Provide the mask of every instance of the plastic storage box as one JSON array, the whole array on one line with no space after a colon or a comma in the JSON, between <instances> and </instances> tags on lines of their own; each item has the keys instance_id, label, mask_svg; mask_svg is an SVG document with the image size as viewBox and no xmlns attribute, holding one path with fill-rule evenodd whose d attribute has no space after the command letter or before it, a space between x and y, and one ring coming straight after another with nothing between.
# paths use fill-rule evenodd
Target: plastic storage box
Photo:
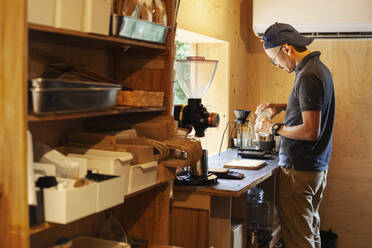
<instances>
[{"instance_id":1,"label":"plastic storage box","mask_svg":"<svg viewBox=\"0 0 372 248\"><path fill-rule=\"evenodd\" d=\"M85 0L85 4L83 22L83 32L95 33L105 35L109 35L110 25L110 19L112 0Z\"/></svg>"},{"instance_id":2,"label":"plastic storage box","mask_svg":"<svg viewBox=\"0 0 372 248\"><path fill-rule=\"evenodd\" d=\"M125 187L124 186L126 181L124 176L114 176L98 174L89 173L87 177L92 180L96 181L98 185L97 186L97 204L96 211L98 212L120 204L124 202Z\"/></svg>"},{"instance_id":3,"label":"plastic storage box","mask_svg":"<svg viewBox=\"0 0 372 248\"><path fill-rule=\"evenodd\" d=\"M169 27L154 23L127 16L123 16L113 15L112 18L112 27L111 34L127 38L150 42L164 44L166 40L169 29Z\"/></svg>"},{"instance_id":4,"label":"plastic storage box","mask_svg":"<svg viewBox=\"0 0 372 248\"><path fill-rule=\"evenodd\" d=\"M97 183L93 183L79 187L73 187L75 180L71 179L63 178L56 178L59 183L63 182L69 185L62 189L57 189L57 187L48 188L44 189L44 198L45 220L51 222L62 224L66 224L73 221L87 216L96 212L97 200Z\"/></svg>"},{"instance_id":5,"label":"plastic storage box","mask_svg":"<svg viewBox=\"0 0 372 248\"><path fill-rule=\"evenodd\" d=\"M150 186L156 184L157 170L157 161L151 161L153 162L144 163L130 166L129 181L129 193L135 192Z\"/></svg>"},{"instance_id":6,"label":"plastic storage box","mask_svg":"<svg viewBox=\"0 0 372 248\"><path fill-rule=\"evenodd\" d=\"M70 147L67 146L59 148L70 157L78 157L87 159L87 169L92 170L96 173L100 174L113 175L122 175L124 180L123 189L124 187L123 196L127 194L128 190L129 180L130 164L133 158L132 154L127 152L108 151L104 150L92 149L87 149L75 147Z\"/></svg>"}]
</instances>

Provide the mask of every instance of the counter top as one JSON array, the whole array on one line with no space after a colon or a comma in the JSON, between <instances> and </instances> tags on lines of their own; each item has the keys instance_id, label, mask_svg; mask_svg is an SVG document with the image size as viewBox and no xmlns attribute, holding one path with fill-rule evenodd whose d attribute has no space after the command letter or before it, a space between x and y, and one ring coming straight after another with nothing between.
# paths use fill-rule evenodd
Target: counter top
<instances>
[{"instance_id":1,"label":"counter top","mask_svg":"<svg viewBox=\"0 0 372 248\"><path fill-rule=\"evenodd\" d=\"M275 154L272 159L265 159L266 165L261 168L257 170L250 170L230 169L244 174L244 178L240 180L230 179L221 179L219 178L217 183L213 184L200 186L196 186L176 185L175 188L176 191L185 191L197 193L214 195L219 196L228 196L237 197L251 188L255 186L265 180L278 171L279 168L278 163L278 158ZM225 162L238 158L237 152L235 149L231 149L224 152L221 152L220 155L216 154L209 157L208 162L208 168L222 168Z\"/></svg>"}]
</instances>

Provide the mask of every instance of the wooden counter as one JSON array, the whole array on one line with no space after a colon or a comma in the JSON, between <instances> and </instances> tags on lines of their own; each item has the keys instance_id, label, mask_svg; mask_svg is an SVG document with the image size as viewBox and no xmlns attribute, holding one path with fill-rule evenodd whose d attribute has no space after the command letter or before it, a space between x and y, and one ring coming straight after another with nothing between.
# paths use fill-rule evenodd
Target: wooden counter
<instances>
[{"instance_id":1,"label":"wooden counter","mask_svg":"<svg viewBox=\"0 0 372 248\"><path fill-rule=\"evenodd\" d=\"M278 157L275 155L273 155L273 159L266 159L266 165L261 168L257 170L247 170L231 169L244 174L245 177L241 180L219 179L217 184L198 186L184 186L186 185L175 186L176 191L187 191L197 193L201 193L213 195L218 196L228 196L237 197L244 193L249 189L255 186L268 178L278 171L279 168L278 163ZM212 155L208 160L208 168L223 168L224 163L234 159L238 157L236 149L231 149L220 154Z\"/></svg>"},{"instance_id":2,"label":"wooden counter","mask_svg":"<svg viewBox=\"0 0 372 248\"><path fill-rule=\"evenodd\" d=\"M265 185L265 194L271 195L272 201L275 205L275 198L276 172L278 171L277 156L272 159L266 159L266 165L258 170L244 170L232 169L246 175L242 180L221 179L215 184L199 186L192 186L176 185L174 189L174 198L171 211L171 244L184 247L199 247L201 248L213 246L215 248L226 248L232 246L231 224L233 219L245 223L247 215L247 198L245 193L251 188L261 183ZM236 150L229 150L209 157L208 168L221 168L225 162L229 161L238 157ZM244 247L246 247L246 230L244 227L243 236Z\"/></svg>"}]
</instances>

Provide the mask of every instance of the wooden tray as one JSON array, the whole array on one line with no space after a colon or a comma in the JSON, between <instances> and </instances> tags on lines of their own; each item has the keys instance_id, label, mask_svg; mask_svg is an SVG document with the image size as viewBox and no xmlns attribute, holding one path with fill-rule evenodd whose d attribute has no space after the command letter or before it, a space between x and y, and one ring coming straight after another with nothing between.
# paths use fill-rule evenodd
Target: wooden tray
<instances>
[{"instance_id":1,"label":"wooden tray","mask_svg":"<svg viewBox=\"0 0 372 248\"><path fill-rule=\"evenodd\" d=\"M266 161L262 160L250 159L235 159L230 161L229 161L224 164L224 168L245 169L248 170L256 170L266 165Z\"/></svg>"}]
</instances>

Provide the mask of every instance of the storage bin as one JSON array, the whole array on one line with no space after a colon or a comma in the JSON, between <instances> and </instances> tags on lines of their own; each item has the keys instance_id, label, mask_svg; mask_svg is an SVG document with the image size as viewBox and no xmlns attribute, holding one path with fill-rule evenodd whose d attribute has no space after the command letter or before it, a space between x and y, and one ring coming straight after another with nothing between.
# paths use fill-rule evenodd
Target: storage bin
<instances>
[{"instance_id":1,"label":"storage bin","mask_svg":"<svg viewBox=\"0 0 372 248\"><path fill-rule=\"evenodd\" d=\"M117 97L116 104L119 105L129 106L144 107L160 107L164 105L164 92L163 92L135 90L133 91L119 91Z\"/></svg>"},{"instance_id":2,"label":"storage bin","mask_svg":"<svg viewBox=\"0 0 372 248\"><path fill-rule=\"evenodd\" d=\"M28 22L31 23L52 26L54 25L55 11L55 0L28 0Z\"/></svg>"},{"instance_id":3,"label":"storage bin","mask_svg":"<svg viewBox=\"0 0 372 248\"><path fill-rule=\"evenodd\" d=\"M31 81L30 90L32 102L32 112L36 114L44 114L67 113L87 111L99 110L112 108L115 104L117 93L120 90L121 86L114 84L94 82L75 81L54 79L37 78L32 80Z\"/></svg>"},{"instance_id":4,"label":"storage bin","mask_svg":"<svg viewBox=\"0 0 372 248\"><path fill-rule=\"evenodd\" d=\"M74 147L65 146L58 148L71 157L78 157L87 159L87 169L92 170L96 173L100 174L115 175L122 175L124 179L123 189L124 187L123 196L127 194L128 190L129 180L129 170L130 164L133 158L132 154L127 152L107 151L108 150L89 149Z\"/></svg>"},{"instance_id":5,"label":"storage bin","mask_svg":"<svg viewBox=\"0 0 372 248\"><path fill-rule=\"evenodd\" d=\"M112 0L85 0L85 5L83 21L83 31L86 32L100 34L105 35L109 35L110 25L110 19Z\"/></svg>"},{"instance_id":6,"label":"storage bin","mask_svg":"<svg viewBox=\"0 0 372 248\"><path fill-rule=\"evenodd\" d=\"M169 27L154 23L138 19L133 17L113 15L112 18L112 25L111 32L112 34L127 38L150 42L164 44L166 40L169 29Z\"/></svg>"},{"instance_id":7,"label":"storage bin","mask_svg":"<svg viewBox=\"0 0 372 248\"><path fill-rule=\"evenodd\" d=\"M87 216L96 212L98 183L93 183L79 187L73 187L75 180L71 179L63 178L57 178L58 183L65 183L67 186L62 189L58 189L57 187L48 188L44 189L44 198L45 220L51 222L62 224L66 224L73 221Z\"/></svg>"},{"instance_id":8,"label":"storage bin","mask_svg":"<svg viewBox=\"0 0 372 248\"><path fill-rule=\"evenodd\" d=\"M131 246L127 243L114 241L97 238L91 237L78 237L72 240L72 248L130 248Z\"/></svg>"},{"instance_id":9,"label":"storage bin","mask_svg":"<svg viewBox=\"0 0 372 248\"><path fill-rule=\"evenodd\" d=\"M129 193L135 192L150 186L156 184L157 168L157 161L151 161L153 162L144 163L130 166L129 181Z\"/></svg>"},{"instance_id":10,"label":"storage bin","mask_svg":"<svg viewBox=\"0 0 372 248\"><path fill-rule=\"evenodd\" d=\"M129 180L126 180L124 176L114 176L91 173L88 173L87 178L93 180L97 182L97 204L96 211L99 212L103 210L107 209L120 204L124 202L125 188L125 183Z\"/></svg>"},{"instance_id":11,"label":"storage bin","mask_svg":"<svg viewBox=\"0 0 372 248\"><path fill-rule=\"evenodd\" d=\"M78 31L82 31L83 16L84 6L84 0L55 0L56 2L55 21L54 25L58 28L62 28L67 29Z\"/></svg>"}]
</instances>

